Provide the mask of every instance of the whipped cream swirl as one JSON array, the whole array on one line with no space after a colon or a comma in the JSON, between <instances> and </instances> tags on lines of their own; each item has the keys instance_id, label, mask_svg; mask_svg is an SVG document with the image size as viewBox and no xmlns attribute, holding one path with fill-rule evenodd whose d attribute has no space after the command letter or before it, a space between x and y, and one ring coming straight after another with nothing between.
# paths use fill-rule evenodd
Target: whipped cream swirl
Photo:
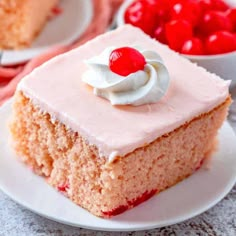
<instances>
[{"instance_id":1,"label":"whipped cream swirl","mask_svg":"<svg viewBox=\"0 0 236 236\"><path fill-rule=\"evenodd\" d=\"M140 52L145 58L146 64L143 71L142 70L132 73L127 76L122 76L115 73L110 70L109 65L109 57L111 53L116 47L111 47L106 49L98 56L92 58L86 61L86 62L90 69L84 73L82 80L94 88L94 94L98 96L102 97L110 101L112 105L132 105L136 106L150 103L154 103L161 99L161 98L167 91L170 79L168 71L161 58L156 52L149 50L141 50L135 46L134 48Z\"/></svg>"}]
</instances>

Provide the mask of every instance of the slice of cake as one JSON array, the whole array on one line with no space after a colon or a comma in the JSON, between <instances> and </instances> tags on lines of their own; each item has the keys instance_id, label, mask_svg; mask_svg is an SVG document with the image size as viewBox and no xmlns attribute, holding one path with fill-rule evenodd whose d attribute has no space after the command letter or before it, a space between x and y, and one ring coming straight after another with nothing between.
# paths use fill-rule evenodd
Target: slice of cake
<instances>
[{"instance_id":1,"label":"slice of cake","mask_svg":"<svg viewBox=\"0 0 236 236\"><path fill-rule=\"evenodd\" d=\"M34 39L42 29L48 19L52 9L58 2L58 0L0 0L0 18L1 22L0 27L0 48L5 49L16 49L30 46L30 45Z\"/></svg>"},{"instance_id":2,"label":"slice of cake","mask_svg":"<svg viewBox=\"0 0 236 236\"><path fill-rule=\"evenodd\" d=\"M226 117L228 108L231 101L228 89L229 83L212 74L183 58L166 47L151 39L140 30L128 25L102 35L80 47L63 55L58 56L35 70L23 79L19 85L14 97L11 130L15 150L21 159L38 174L43 176L49 184L64 194L74 202L97 216L106 217L111 217L137 205L159 192L175 184L194 173L215 148L215 142L218 130Z\"/></svg>"}]
</instances>

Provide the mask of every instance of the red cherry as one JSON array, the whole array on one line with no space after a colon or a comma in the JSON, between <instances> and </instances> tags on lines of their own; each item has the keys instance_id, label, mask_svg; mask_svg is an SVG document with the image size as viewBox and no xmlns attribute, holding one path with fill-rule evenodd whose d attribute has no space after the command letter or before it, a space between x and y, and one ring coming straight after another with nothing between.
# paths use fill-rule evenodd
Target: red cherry
<instances>
[{"instance_id":1,"label":"red cherry","mask_svg":"<svg viewBox=\"0 0 236 236\"><path fill-rule=\"evenodd\" d=\"M213 9L216 10L221 11L225 11L230 8L229 5L224 2L225 1L219 0L212 0Z\"/></svg>"},{"instance_id":2,"label":"red cherry","mask_svg":"<svg viewBox=\"0 0 236 236\"><path fill-rule=\"evenodd\" d=\"M146 33L148 34L152 34L157 24L157 20L155 16L155 13L153 5L151 4L146 0L137 0L139 1L134 1L127 9L124 16L125 20L125 22L133 25L140 28L141 29Z\"/></svg>"},{"instance_id":3,"label":"red cherry","mask_svg":"<svg viewBox=\"0 0 236 236\"><path fill-rule=\"evenodd\" d=\"M168 11L164 9L158 8L154 11L156 12L156 16L155 16L158 20L160 22L165 22L169 21L170 17L169 11Z\"/></svg>"},{"instance_id":4,"label":"red cherry","mask_svg":"<svg viewBox=\"0 0 236 236\"><path fill-rule=\"evenodd\" d=\"M220 0L200 0L199 4L200 4L202 11L205 12L210 10L225 11L228 9L229 9L229 7L224 1Z\"/></svg>"},{"instance_id":5,"label":"red cherry","mask_svg":"<svg viewBox=\"0 0 236 236\"><path fill-rule=\"evenodd\" d=\"M166 37L169 45L171 49L173 49L177 51L180 51L184 42L192 37L193 33L192 26L188 21L182 20L175 20L170 22L165 25Z\"/></svg>"},{"instance_id":6,"label":"red cherry","mask_svg":"<svg viewBox=\"0 0 236 236\"><path fill-rule=\"evenodd\" d=\"M203 18L200 26L201 28L200 30L206 35L208 35L212 33L220 30L231 31L232 29L232 24L228 17L224 13L217 11L207 11L203 16Z\"/></svg>"},{"instance_id":7,"label":"red cherry","mask_svg":"<svg viewBox=\"0 0 236 236\"><path fill-rule=\"evenodd\" d=\"M204 53L203 45L202 41L198 38L194 37L195 38L192 38L184 42L181 52L181 53L185 54L196 55L203 55Z\"/></svg>"},{"instance_id":8,"label":"red cherry","mask_svg":"<svg viewBox=\"0 0 236 236\"><path fill-rule=\"evenodd\" d=\"M158 22L167 22L169 19L170 18L169 13L169 2L165 0L146 0L151 6L154 12L155 12L155 16L158 20Z\"/></svg>"},{"instance_id":9,"label":"red cherry","mask_svg":"<svg viewBox=\"0 0 236 236\"><path fill-rule=\"evenodd\" d=\"M188 1L189 0L167 0L168 4L169 2L169 7L171 7L176 4L179 3L184 3Z\"/></svg>"},{"instance_id":10,"label":"red cherry","mask_svg":"<svg viewBox=\"0 0 236 236\"><path fill-rule=\"evenodd\" d=\"M212 1L210 0L200 0L200 2L199 3L202 10L204 12L211 10L214 10L212 9L213 5L212 7Z\"/></svg>"},{"instance_id":11,"label":"red cherry","mask_svg":"<svg viewBox=\"0 0 236 236\"><path fill-rule=\"evenodd\" d=\"M123 47L115 49L111 53L109 59L109 67L111 71L122 76L126 76L139 70L143 70L146 63L144 56L138 51L136 49L129 47Z\"/></svg>"},{"instance_id":12,"label":"red cherry","mask_svg":"<svg viewBox=\"0 0 236 236\"><path fill-rule=\"evenodd\" d=\"M165 32L165 28L164 24L160 24L162 25L159 25L156 29L154 33L154 36L153 37L160 42L164 44L167 44L167 41Z\"/></svg>"},{"instance_id":13,"label":"red cherry","mask_svg":"<svg viewBox=\"0 0 236 236\"><path fill-rule=\"evenodd\" d=\"M173 6L171 12L171 19L174 20L183 19L189 21L192 25L196 25L199 21L202 13L201 14L201 10L199 2L195 0L189 0L185 2L179 2L174 5Z\"/></svg>"},{"instance_id":14,"label":"red cherry","mask_svg":"<svg viewBox=\"0 0 236 236\"><path fill-rule=\"evenodd\" d=\"M232 8L232 9L227 10L226 14L227 16L230 20L233 26L235 32L236 30L236 8Z\"/></svg>"},{"instance_id":15,"label":"red cherry","mask_svg":"<svg viewBox=\"0 0 236 236\"><path fill-rule=\"evenodd\" d=\"M205 46L208 53L211 54L218 54L230 52L236 50L236 37L232 33L225 31L219 31L212 34L207 38Z\"/></svg>"}]
</instances>

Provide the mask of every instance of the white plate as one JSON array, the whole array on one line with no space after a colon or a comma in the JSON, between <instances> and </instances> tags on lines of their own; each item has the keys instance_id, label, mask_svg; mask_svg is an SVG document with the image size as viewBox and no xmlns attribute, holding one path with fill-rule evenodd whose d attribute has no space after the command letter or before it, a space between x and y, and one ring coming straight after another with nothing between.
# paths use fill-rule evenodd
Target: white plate
<instances>
[{"instance_id":1,"label":"white plate","mask_svg":"<svg viewBox=\"0 0 236 236\"><path fill-rule=\"evenodd\" d=\"M171 188L155 196L149 200L133 209L126 212L111 219L102 219L94 216L85 210L75 205L68 199L48 185L44 179L34 174L23 164L18 161L8 143L9 135L6 123L9 117L10 111L10 103L7 103L0 111L0 189L17 202L27 208L37 213L50 219L70 225L97 230L116 231L120 231L141 230L155 228L169 225L183 221L195 216L207 210L221 200L230 190L233 186L236 180L236 138L232 129L226 121L219 133L220 146L218 152L214 154L210 171L203 167L192 176Z\"/></svg>"},{"instance_id":2,"label":"white plate","mask_svg":"<svg viewBox=\"0 0 236 236\"><path fill-rule=\"evenodd\" d=\"M60 45L67 45L71 43L77 39L85 30L88 25L91 21L93 13L93 8L91 0L61 0L60 5L63 10L62 14L58 15L52 20L48 22L46 26L36 39L33 44L31 48L20 50L4 50L1 62L2 65L10 65L24 62L36 56L41 54L46 51L53 46Z\"/></svg>"}]
</instances>

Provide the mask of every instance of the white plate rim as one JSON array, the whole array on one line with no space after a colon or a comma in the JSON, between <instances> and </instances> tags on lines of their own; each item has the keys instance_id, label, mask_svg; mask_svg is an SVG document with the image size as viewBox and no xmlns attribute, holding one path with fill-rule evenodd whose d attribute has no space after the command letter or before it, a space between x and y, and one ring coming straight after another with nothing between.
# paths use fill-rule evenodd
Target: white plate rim
<instances>
[{"instance_id":1,"label":"white plate rim","mask_svg":"<svg viewBox=\"0 0 236 236\"><path fill-rule=\"evenodd\" d=\"M230 191L234 186L236 182L236 173L235 173L233 178L228 182L226 187L223 192L222 191L216 199L206 206L196 211L192 214L186 214L173 221L174 220L167 221L164 223L158 224L158 223L144 227L144 226L132 228L133 227L125 228L117 228L94 227L89 224L87 225L79 223L75 224L62 219L63 218L58 217L56 218L34 209L25 202L20 201L8 191L9 190L5 188L1 185L1 181L0 184L0 190L3 192L14 201L25 208L39 215L51 220L67 225L75 227L79 227L87 229L112 232L111 231L117 232L120 231L126 232L127 231L136 231L147 230L168 226L182 222L183 222L201 214L202 213L208 210L214 206L224 198ZM1 107L0 108L0 116L1 118L1 114L5 113L6 109L7 111L11 105L12 101L11 100L7 102ZM229 123L226 121L222 127L228 129L228 133L229 131L235 140L236 138L235 133ZM175 188L175 186L174 185L171 189ZM47 186L46 182L45 183Z\"/></svg>"}]
</instances>

